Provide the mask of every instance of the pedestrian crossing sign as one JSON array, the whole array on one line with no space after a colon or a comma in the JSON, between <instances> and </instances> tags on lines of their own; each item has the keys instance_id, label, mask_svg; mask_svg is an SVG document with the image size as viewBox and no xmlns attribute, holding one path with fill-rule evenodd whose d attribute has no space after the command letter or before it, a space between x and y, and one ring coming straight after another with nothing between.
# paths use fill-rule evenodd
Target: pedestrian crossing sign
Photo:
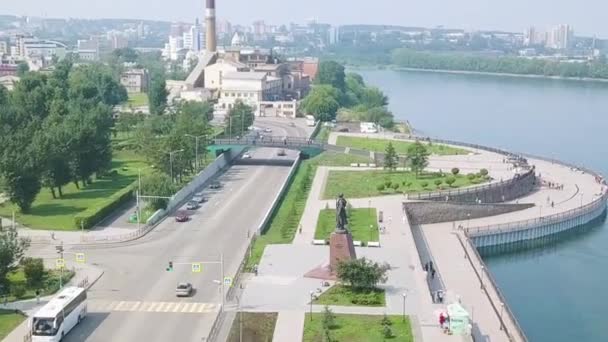
<instances>
[{"instance_id":1,"label":"pedestrian crossing sign","mask_svg":"<svg viewBox=\"0 0 608 342\"><path fill-rule=\"evenodd\" d=\"M76 253L76 262L79 263L85 263L85 254L83 253Z\"/></svg>"},{"instance_id":2,"label":"pedestrian crossing sign","mask_svg":"<svg viewBox=\"0 0 608 342\"><path fill-rule=\"evenodd\" d=\"M232 280L234 280L230 277L224 277L224 285L227 286L231 286L232 284Z\"/></svg>"},{"instance_id":3,"label":"pedestrian crossing sign","mask_svg":"<svg viewBox=\"0 0 608 342\"><path fill-rule=\"evenodd\" d=\"M192 263L192 272L195 273L201 273L202 271L202 267L201 263Z\"/></svg>"},{"instance_id":4,"label":"pedestrian crossing sign","mask_svg":"<svg viewBox=\"0 0 608 342\"><path fill-rule=\"evenodd\" d=\"M65 267L65 260L61 258L57 259L55 261L56 268L60 269Z\"/></svg>"}]
</instances>

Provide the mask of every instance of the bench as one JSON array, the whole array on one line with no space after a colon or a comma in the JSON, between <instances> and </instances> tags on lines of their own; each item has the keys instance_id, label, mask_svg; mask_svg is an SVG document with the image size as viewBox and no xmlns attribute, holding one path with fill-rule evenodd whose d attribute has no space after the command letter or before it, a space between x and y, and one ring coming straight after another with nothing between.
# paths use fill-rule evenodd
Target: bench
<instances>
[{"instance_id":1,"label":"bench","mask_svg":"<svg viewBox=\"0 0 608 342\"><path fill-rule=\"evenodd\" d=\"M327 244L325 240L313 240L312 244L315 245L325 245Z\"/></svg>"},{"instance_id":2,"label":"bench","mask_svg":"<svg viewBox=\"0 0 608 342\"><path fill-rule=\"evenodd\" d=\"M368 242L367 245L369 247L374 247L379 248L380 246L380 242Z\"/></svg>"}]
</instances>

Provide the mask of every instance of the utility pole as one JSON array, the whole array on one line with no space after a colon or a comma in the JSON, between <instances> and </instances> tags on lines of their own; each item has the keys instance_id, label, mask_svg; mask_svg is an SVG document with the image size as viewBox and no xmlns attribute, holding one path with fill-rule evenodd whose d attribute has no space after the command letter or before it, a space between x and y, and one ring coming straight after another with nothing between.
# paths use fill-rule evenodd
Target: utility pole
<instances>
[{"instance_id":1,"label":"utility pole","mask_svg":"<svg viewBox=\"0 0 608 342\"><path fill-rule=\"evenodd\" d=\"M61 241L61 244L57 246L56 247L57 252L60 256L60 259L64 260L64 252L63 241ZM61 290L63 286L63 266L60 267L60 271L59 286Z\"/></svg>"}]
</instances>

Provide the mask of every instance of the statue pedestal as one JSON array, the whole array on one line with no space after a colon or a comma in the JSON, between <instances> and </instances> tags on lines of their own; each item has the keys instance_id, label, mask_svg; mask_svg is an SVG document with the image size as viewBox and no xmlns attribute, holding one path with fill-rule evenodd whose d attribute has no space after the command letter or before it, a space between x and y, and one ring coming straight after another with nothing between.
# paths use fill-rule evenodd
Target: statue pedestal
<instances>
[{"instance_id":1,"label":"statue pedestal","mask_svg":"<svg viewBox=\"0 0 608 342\"><path fill-rule=\"evenodd\" d=\"M330 237L330 269L331 273L335 275L339 263L342 262L351 260L356 258L355 250L351 233L337 233L333 232Z\"/></svg>"}]
</instances>

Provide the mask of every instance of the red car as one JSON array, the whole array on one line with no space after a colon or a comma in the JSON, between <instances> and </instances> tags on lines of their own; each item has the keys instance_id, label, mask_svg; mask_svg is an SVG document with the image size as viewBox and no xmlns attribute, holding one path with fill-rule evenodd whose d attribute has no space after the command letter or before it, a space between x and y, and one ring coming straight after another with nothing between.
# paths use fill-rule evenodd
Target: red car
<instances>
[{"instance_id":1,"label":"red car","mask_svg":"<svg viewBox=\"0 0 608 342\"><path fill-rule=\"evenodd\" d=\"M189 220L189 216L187 212L185 211L178 211L175 216L176 221L179 222L186 222Z\"/></svg>"}]
</instances>

